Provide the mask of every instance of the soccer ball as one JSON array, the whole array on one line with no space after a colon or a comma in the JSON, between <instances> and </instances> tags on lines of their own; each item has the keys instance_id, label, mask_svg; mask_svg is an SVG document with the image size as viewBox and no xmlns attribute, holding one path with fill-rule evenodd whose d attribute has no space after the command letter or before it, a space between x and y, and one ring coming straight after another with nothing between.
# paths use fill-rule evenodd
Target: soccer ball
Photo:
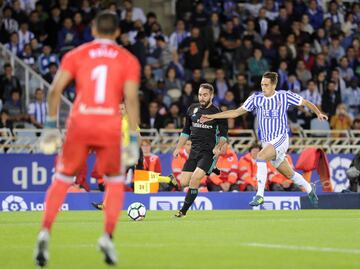
<instances>
[{"instance_id":1,"label":"soccer ball","mask_svg":"<svg viewBox=\"0 0 360 269\"><path fill-rule=\"evenodd\" d=\"M129 206L127 211L129 218L135 221L140 221L144 219L146 215L146 210L145 206L142 203L136 202L134 203L133 203Z\"/></svg>"}]
</instances>

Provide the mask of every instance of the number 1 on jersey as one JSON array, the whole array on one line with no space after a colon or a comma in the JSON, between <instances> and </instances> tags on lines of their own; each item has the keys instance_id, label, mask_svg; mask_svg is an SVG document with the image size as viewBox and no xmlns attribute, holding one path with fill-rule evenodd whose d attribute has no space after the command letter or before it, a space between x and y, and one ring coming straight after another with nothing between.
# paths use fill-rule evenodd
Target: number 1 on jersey
<instances>
[{"instance_id":1,"label":"number 1 on jersey","mask_svg":"<svg viewBox=\"0 0 360 269\"><path fill-rule=\"evenodd\" d=\"M91 75L91 80L95 80L96 85L95 86L95 103L99 104L104 103L105 99L106 84L108 67L105 65L98 65L92 70Z\"/></svg>"}]
</instances>

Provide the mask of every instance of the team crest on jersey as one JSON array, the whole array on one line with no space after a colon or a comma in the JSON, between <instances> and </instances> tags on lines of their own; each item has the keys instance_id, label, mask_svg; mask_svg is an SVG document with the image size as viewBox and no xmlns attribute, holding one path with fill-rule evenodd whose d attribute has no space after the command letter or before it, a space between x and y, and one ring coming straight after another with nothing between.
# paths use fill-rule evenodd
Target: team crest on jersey
<instances>
[{"instance_id":1,"label":"team crest on jersey","mask_svg":"<svg viewBox=\"0 0 360 269\"><path fill-rule=\"evenodd\" d=\"M277 101L277 107L280 107L281 106L281 102L279 101Z\"/></svg>"}]
</instances>

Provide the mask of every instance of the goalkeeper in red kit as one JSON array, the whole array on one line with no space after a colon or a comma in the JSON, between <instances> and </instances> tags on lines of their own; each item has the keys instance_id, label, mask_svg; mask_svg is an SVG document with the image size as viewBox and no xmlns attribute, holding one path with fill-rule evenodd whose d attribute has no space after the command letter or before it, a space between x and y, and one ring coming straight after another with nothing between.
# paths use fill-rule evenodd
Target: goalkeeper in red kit
<instances>
[{"instance_id":1,"label":"goalkeeper in red kit","mask_svg":"<svg viewBox=\"0 0 360 269\"><path fill-rule=\"evenodd\" d=\"M65 198L67 191L86 159L90 150L96 151L98 172L105 175L107 201L107 205L104 211L104 234L98 239L98 247L103 253L107 264L112 265L117 263L117 256L113 242L113 235L122 206L124 186L124 177L121 171L121 114L118 107L124 101L128 111L128 120L130 135L129 154L128 158L133 159L133 163L137 162L139 153L138 136L137 129L139 118L139 110L138 89L140 77L140 66L136 58L125 49L118 46L115 41L119 34L117 16L113 13L106 11L98 14L93 22L92 31L95 40L78 47L66 54L63 58L58 72L51 86L48 97L48 117L45 125L46 129L42 138L41 147L49 153L49 145L58 140L56 136L56 120L61 94L68 84L75 80L76 86L76 98L67 122L67 130L65 140L56 166L55 179L47 191L45 200L46 206L40 232L38 236L35 251L35 262L42 267L48 263L48 248L51 229L60 208Z\"/></svg>"}]
</instances>

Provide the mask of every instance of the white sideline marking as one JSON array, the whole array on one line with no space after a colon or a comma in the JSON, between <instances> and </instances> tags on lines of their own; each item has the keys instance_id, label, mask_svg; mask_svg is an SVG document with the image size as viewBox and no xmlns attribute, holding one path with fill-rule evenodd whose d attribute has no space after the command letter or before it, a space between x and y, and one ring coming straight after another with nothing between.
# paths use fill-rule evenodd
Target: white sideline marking
<instances>
[{"instance_id":1,"label":"white sideline marking","mask_svg":"<svg viewBox=\"0 0 360 269\"><path fill-rule=\"evenodd\" d=\"M296 246L290 245L274 244L258 243L255 242L251 243L242 243L241 245L250 247L267 248L276 249L280 249L300 251L304 251L325 252L338 253L355 254L360 254L360 249L352 249L332 248L321 247L311 246Z\"/></svg>"}]
</instances>

